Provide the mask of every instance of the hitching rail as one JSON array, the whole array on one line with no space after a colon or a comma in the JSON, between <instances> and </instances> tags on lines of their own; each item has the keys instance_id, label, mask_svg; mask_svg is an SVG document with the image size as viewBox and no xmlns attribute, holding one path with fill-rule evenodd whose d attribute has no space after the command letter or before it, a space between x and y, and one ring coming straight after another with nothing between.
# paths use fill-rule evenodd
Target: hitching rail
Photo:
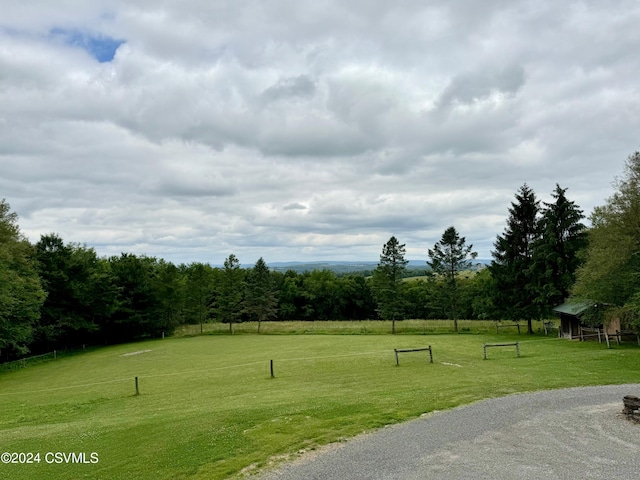
<instances>
[{"instance_id":1,"label":"hitching rail","mask_svg":"<svg viewBox=\"0 0 640 480\"><path fill-rule=\"evenodd\" d=\"M516 348L517 357L519 357L519 345L518 341L513 343L498 343L486 344L488 343L483 344L484 359L486 360L487 359L487 355L486 350L488 347L500 347L511 346L515 346Z\"/></svg>"},{"instance_id":2,"label":"hitching rail","mask_svg":"<svg viewBox=\"0 0 640 480\"><path fill-rule=\"evenodd\" d=\"M398 353L411 352L425 351L429 351L430 361L430 363L433 363L433 358L431 346L429 346L425 348L407 349L394 349L396 361L396 366L399 366L399 360Z\"/></svg>"}]
</instances>

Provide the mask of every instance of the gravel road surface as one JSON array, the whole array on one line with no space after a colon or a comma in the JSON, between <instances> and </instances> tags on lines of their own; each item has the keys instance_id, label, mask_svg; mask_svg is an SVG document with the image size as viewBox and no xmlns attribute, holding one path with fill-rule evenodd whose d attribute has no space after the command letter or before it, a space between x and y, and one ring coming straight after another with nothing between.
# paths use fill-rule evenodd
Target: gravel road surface
<instances>
[{"instance_id":1,"label":"gravel road surface","mask_svg":"<svg viewBox=\"0 0 640 480\"><path fill-rule=\"evenodd\" d=\"M640 479L640 426L622 417L622 398L626 395L640 396L640 384L575 388L515 395L479 402L390 427L303 455L299 459L259 476L264 480L337 480L378 479L383 480L442 479L581 479Z\"/></svg>"}]
</instances>

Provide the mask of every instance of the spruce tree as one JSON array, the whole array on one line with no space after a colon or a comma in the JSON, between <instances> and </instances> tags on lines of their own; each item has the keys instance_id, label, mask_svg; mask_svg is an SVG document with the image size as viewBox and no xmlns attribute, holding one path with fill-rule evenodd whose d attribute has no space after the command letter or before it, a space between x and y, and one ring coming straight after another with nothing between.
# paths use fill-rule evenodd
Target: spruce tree
<instances>
[{"instance_id":1,"label":"spruce tree","mask_svg":"<svg viewBox=\"0 0 640 480\"><path fill-rule=\"evenodd\" d=\"M395 333L395 320L403 318L405 302L403 295L403 277L408 261L404 259L405 253L405 244L400 244L396 237L392 236L383 248L379 263L374 271L372 280L375 299L378 305L378 311L382 318L388 319L392 319L392 333Z\"/></svg>"},{"instance_id":2,"label":"spruce tree","mask_svg":"<svg viewBox=\"0 0 640 480\"><path fill-rule=\"evenodd\" d=\"M433 249L428 249L428 254L432 261L427 261L427 263L435 273L441 276L443 282L445 300L450 314L454 321L454 331L458 332L458 312L459 296L457 276L461 271L468 270L472 264L471 260L477 257L477 253L472 251L473 245L465 246L465 237L460 237L455 228L452 226L445 230L440 241L435 244Z\"/></svg>"},{"instance_id":3,"label":"spruce tree","mask_svg":"<svg viewBox=\"0 0 640 480\"><path fill-rule=\"evenodd\" d=\"M229 323L230 334L233 334L233 323L237 323L241 320L244 283L244 272L240 267L239 260L232 253L224 262L224 268L221 273L220 280L217 291L215 311L218 319L224 323Z\"/></svg>"},{"instance_id":4,"label":"spruce tree","mask_svg":"<svg viewBox=\"0 0 640 480\"><path fill-rule=\"evenodd\" d=\"M507 225L502 235L498 235L492 254L493 260L489 268L495 281L494 297L493 302L503 318L515 320L527 320L528 332L532 334L532 320L540 318L541 313L536 300L537 291L534 284L533 257L535 244L539 240L541 231L539 217L540 206L533 190L525 183L515 195L516 201L511 203Z\"/></svg>"},{"instance_id":5,"label":"spruce tree","mask_svg":"<svg viewBox=\"0 0 640 480\"><path fill-rule=\"evenodd\" d=\"M252 269L247 272L244 305L244 311L250 318L258 322L258 332L260 334L261 322L275 318L277 314L277 292L269 269L261 256Z\"/></svg>"},{"instance_id":6,"label":"spruce tree","mask_svg":"<svg viewBox=\"0 0 640 480\"><path fill-rule=\"evenodd\" d=\"M541 237L535 245L532 272L537 290L536 301L538 305L545 313L567 299L571 288L575 282L577 270L581 262L579 252L587 246L587 239L585 227L582 221L584 215L575 202L568 200L565 194L566 190L557 185L552 195L554 202L544 204L541 221Z\"/></svg>"}]
</instances>

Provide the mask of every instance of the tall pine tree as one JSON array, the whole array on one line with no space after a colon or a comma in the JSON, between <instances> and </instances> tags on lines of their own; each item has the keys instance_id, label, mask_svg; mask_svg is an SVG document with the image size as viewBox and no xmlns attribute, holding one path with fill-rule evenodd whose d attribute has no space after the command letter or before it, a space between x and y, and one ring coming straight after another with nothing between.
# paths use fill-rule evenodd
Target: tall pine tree
<instances>
[{"instance_id":1,"label":"tall pine tree","mask_svg":"<svg viewBox=\"0 0 640 480\"><path fill-rule=\"evenodd\" d=\"M473 245L465 246L465 237L460 237L455 228L452 226L445 230L440 241L435 244L433 249L428 250L428 254L431 260L426 262L436 274L440 275L443 281L445 299L450 315L454 321L454 330L458 332L459 289L458 288L457 276L461 271L468 270L471 266L471 260L477 257L477 253L472 251Z\"/></svg>"},{"instance_id":2,"label":"tall pine tree","mask_svg":"<svg viewBox=\"0 0 640 480\"><path fill-rule=\"evenodd\" d=\"M233 323L237 323L241 320L244 285L244 272L240 267L240 263L236 256L232 254L224 261L224 268L221 273L216 299L216 305L215 309L218 319L224 323L229 323L230 333L233 334Z\"/></svg>"},{"instance_id":3,"label":"tall pine tree","mask_svg":"<svg viewBox=\"0 0 640 480\"><path fill-rule=\"evenodd\" d=\"M571 288L575 282L577 270L582 260L578 253L587 246L587 234L582 220L584 216L582 212L574 202L567 199L565 194L566 190L557 185L552 195L554 202L544 204L541 221L541 237L535 245L533 259L532 274L537 292L536 301L540 309L545 313L567 299Z\"/></svg>"},{"instance_id":4,"label":"tall pine tree","mask_svg":"<svg viewBox=\"0 0 640 480\"><path fill-rule=\"evenodd\" d=\"M534 247L540 237L541 231L539 217L540 206L533 190L525 183L515 195L516 201L511 203L507 225L503 234L498 236L494 245L493 260L489 268L495 281L495 286L493 303L501 313L501 317L516 320L527 320L528 332L532 334L532 320L540 318L541 312L536 300L537 292L535 286L533 264Z\"/></svg>"},{"instance_id":5,"label":"tall pine tree","mask_svg":"<svg viewBox=\"0 0 640 480\"><path fill-rule=\"evenodd\" d=\"M405 244L400 244L396 237L392 236L383 248L379 263L374 271L372 280L374 296L378 306L378 311L382 318L388 319L392 319L392 333L395 333L395 320L403 318L405 302L403 295L403 277L408 261L404 259L405 253Z\"/></svg>"},{"instance_id":6,"label":"tall pine tree","mask_svg":"<svg viewBox=\"0 0 640 480\"><path fill-rule=\"evenodd\" d=\"M249 318L258 322L258 332L260 334L261 322L276 318L278 301L277 296L277 291L269 269L262 257L256 263L252 269L247 272L244 305L244 311L249 317Z\"/></svg>"}]
</instances>

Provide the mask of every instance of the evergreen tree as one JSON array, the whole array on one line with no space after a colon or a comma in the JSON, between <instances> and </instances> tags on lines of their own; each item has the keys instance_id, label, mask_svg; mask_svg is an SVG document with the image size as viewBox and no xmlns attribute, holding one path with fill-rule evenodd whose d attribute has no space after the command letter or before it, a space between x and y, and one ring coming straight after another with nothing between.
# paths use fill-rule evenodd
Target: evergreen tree
<instances>
[{"instance_id":1,"label":"evergreen tree","mask_svg":"<svg viewBox=\"0 0 640 480\"><path fill-rule=\"evenodd\" d=\"M211 266L207 264L197 262L189 265L186 271L186 313L190 322L197 322L200 326L200 333L203 333L203 324L209 319L209 302L212 295L214 287L213 280L213 270Z\"/></svg>"},{"instance_id":2,"label":"evergreen tree","mask_svg":"<svg viewBox=\"0 0 640 480\"><path fill-rule=\"evenodd\" d=\"M252 269L248 271L245 292L244 307L244 311L250 318L258 322L258 332L260 334L261 322L276 318L278 304L277 293L271 272L261 256Z\"/></svg>"},{"instance_id":3,"label":"evergreen tree","mask_svg":"<svg viewBox=\"0 0 640 480\"><path fill-rule=\"evenodd\" d=\"M444 283L444 295L449 312L454 321L454 331L458 331L459 294L457 277L460 272L471 268L472 260L477 257L477 253L472 251L474 245L465 245L465 237L460 237L455 228L452 226L445 230L440 241L435 244L433 249L428 249L428 254L432 261L427 261L427 263L435 273L439 275Z\"/></svg>"},{"instance_id":4,"label":"evergreen tree","mask_svg":"<svg viewBox=\"0 0 640 480\"><path fill-rule=\"evenodd\" d=\"M239 260L231 253L228 258L224 260L224 268L221 274L216 294L216 301L215 312L218 320L229 324L231 334L233 334L233 324L240 322L242 311L242 305L244 286L244 272L240 267Z\"/></svg>"},{"instance_id":5,"label":"evergreen tree","mask_svg":"<svg viewBox=\"0 0 640 480\"><path fill-rule=\"evenodd\" d=\"M582 261L579 253L587 246L587 239L585 227L581 222L584 216L578 206L573 202L568 200L565 194L566 190L557 185L552 195L554 202L544 204L541 221L541 237L535 245L533 260L532 273L535 278L537 293L536 301L543 312L548 312L553 308L567 299L571 288L575 282L576 271Z\"/></svg>"},{"instance_id":6,"label":"evergreen tree","mask_svg":"<svg viewBox=\"0 0 640 480\"><path fill-rule=\"evenodd\" d=\"M157 323L162 327L164 332L172 332L182 321L185 313L186 291L186 277L180 269L170 262L161 259L154 265L154 274L151 280L151 285L158 300L157 311L155 314Z\"/></svg>"},{"instance_id":7,"label":"evergreen tree","mask_svg":"<svg viewBox=\"0 0 640 480\"><path fill-rule=\"evenodd\" d=\"M395 320L403 318L405 307L405 300L403 297L403 277L408 261L404 259L405 253L405 244L400 244L396 237L392 236L388 242L384 245L378 265L373 273L372 280L372 284L374 296L378 305L378 311L382 318L388 319L392 319L392 333L395 333Z\"/></svg>"},{"instance_id":8,"label":"evergreen tree","mask_svg":"<svg viewBox=\"0 0 640 480\"><path fill-rule=\"evenodd\" d=\"M511 203L507 225L503 234L498 236L492 254L493 260L489 268L494 279L495 286L493 303L503 318L518 320L522 319L527 321L528 332L532 334L532 320L540 318L541 313L536 301L536 291L534 278L533 261L534 246L540 237L539 204L532 189L525 183L515 195L516 201Z\"/></svg>"}]
</instances>

